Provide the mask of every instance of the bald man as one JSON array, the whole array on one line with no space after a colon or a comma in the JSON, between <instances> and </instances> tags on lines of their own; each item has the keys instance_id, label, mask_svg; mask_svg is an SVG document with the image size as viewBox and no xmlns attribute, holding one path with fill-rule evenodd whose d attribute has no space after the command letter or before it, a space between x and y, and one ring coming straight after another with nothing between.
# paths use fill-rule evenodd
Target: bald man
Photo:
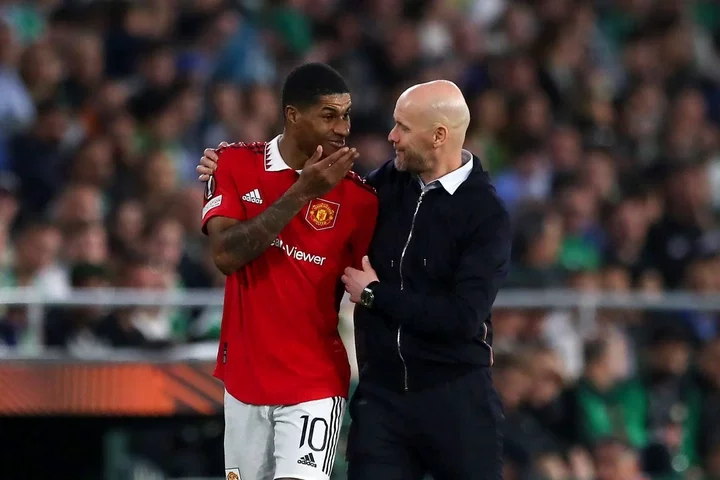
<instances>
[{"instance_id":1,"label":"bald man","mask_svg":"<svg viewBox=\"0 0 720 480\"><path fill-rule=\"evenodd\" d=\"M462 148L471 115L461 92L452 82L440 80L412 86L399 97L394 112L395 125L387 137L395 149L395 158L370 174L366 181L377 190L380 203L376 229L362 270L347 268L341 280L355 305L355 325L360 381L349 407L352 423L347 441L348 480L420 480L429 472L435 480L493 480L502 478L501 403L491 381L490 367L493 361L491 311L501 280L507 275L510 253L510 226L507 212L476 156ZM214 171L215 153L207 149L198 170L201 176Z\"/></svg>"}]
</instances>

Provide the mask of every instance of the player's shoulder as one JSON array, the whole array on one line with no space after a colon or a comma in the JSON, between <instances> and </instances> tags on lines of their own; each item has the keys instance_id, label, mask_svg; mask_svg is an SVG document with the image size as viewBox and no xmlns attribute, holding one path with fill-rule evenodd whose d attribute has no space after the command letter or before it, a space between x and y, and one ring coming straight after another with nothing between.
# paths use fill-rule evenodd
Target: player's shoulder
<instances>
[{"instance_id":1,"label":"player's shoulder","mask_svg":"<svg viewBox=\"0 0 720 480\"><path fill-rule=\"evenodd\" d=\"M268 142L234 142L220 147L215 150L217 154L226 152L244 155L252 154L256 155L260 154L264 154Z\"/></svg>"},{"instance_id":2,"label":"player's shoulder","mask_svg":"<svg viewBox=\"0 0 720 480\"><path fill-rule=\"evenodd\" d=\"M250 166L261 165L263 164L266 153L268 142L236 142L215 149L215 152L218 156L218 166L225 162L227 166L234 168L246 168Z\"/></svg>"},{"instance_id":3,"label":"player's shoulder","mask_svg":"<svg viewBox=\"0 0 720 480\"><path fill-rule=\"evenodd\" d=\"M364 199L372 199L377 198L377 193L374 187L368 184L364 178L352 171L351 171L346 174L343 180L351 189L354 195Z\"/></svg>"}]
</instances>

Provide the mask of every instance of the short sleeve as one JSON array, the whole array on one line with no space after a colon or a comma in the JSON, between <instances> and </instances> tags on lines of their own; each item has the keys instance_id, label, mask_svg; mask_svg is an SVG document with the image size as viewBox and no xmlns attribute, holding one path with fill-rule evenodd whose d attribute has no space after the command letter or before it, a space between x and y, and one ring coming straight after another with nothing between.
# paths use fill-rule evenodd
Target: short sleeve
<instances>
[{"instance_id":1,"label":"short sleeve","mask_svg":"<svg viewBox=\"0 0 720 480\"><path fill-rule=\"evenodd\" d=\"M242 221L247 218L246 212L237 189L235 174L239 168L238 163L243 161L233 149L224 149L219 152L218 167L205 186L204 205L201 220L203 233L207 235L207 224L212 217L224 217Z\"/></svg>"}]
</instances>

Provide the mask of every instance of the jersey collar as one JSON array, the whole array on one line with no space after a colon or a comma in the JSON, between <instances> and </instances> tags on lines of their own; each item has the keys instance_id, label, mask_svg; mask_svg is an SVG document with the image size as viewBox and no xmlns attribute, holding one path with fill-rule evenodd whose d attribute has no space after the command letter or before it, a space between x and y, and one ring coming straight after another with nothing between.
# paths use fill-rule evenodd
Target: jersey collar
<instances>
[{"instance_id":1,"label":"jersey collar","mask_svg":"<svg viewBox=\"0 0 720 480\"><path fill-rule=\"evenodd\" d=\"M283 135L278 135L267 144L265 154L265 161L264 163L266 171L270 171L277 172L291 169L284 160L279 150L279 140ZM301 170L295 170L300 174Z\"/></svg>"}]
</instances>

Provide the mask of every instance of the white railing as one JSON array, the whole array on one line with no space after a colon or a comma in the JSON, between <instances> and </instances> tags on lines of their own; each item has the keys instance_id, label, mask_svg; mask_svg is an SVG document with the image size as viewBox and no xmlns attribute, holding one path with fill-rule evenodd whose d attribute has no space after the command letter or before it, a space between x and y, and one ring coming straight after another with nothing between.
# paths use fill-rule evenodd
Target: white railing
<instances>
[{"instance_id":1,"label":"white railing","mask_svg":"<svg viewBox=\"0 0 720 480\"><path fill-rule=\"evenodd\" d=\"M0 306L27 306L30 334L40 345L42 337L42 324L46 308L56 306L101 306L110 307L133 306L152 306L190 308L195 307L221 307L223 303L223 293L221 289L173 291L160 291L117 289L101 289L75 290L64 296L49 296L41 291L29 288L2 288L0 292ZM578 309L580 316L584 319L592 320L598 309L608 308L626 310L659 310L674 311L683 310L706 311L720 311L720 295L700 295L683 292L671 292L659 294L598 294L582 293L570 290L506 290L499 293L494 308L509 308Z\"/></svg>"},{"instance_id":2,"label":"white railing","mask_svg":"<svg viewBox=\"0 0 720 480\"><path fill-rule=\"evenodd\" d=\"M583 293L572 290L550 290L504 290L500 292L495 303L495 307L508 308L567 308L578 307L659 310L685 310L689 309L706 311L720 310L720 294L694 294L686 292L670 292L659 294L630 293L630 294ZM0 288L0 305L57 306L88 306L92 305L113 306L144 306L197 307L222 306L223 298L223 289L198 289L167 291L137 290L129 289L76 289L65 295L50 296L36 289L30 288Z\"/></svg>"}]
</instances>

